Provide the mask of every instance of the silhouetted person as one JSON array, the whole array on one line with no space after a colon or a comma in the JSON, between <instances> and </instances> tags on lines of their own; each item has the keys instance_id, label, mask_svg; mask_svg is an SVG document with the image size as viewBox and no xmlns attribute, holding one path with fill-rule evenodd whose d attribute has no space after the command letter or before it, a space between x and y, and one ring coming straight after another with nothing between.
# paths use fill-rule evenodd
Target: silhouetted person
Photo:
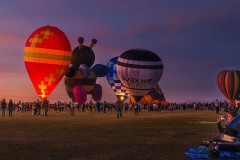
<instances>
[{"instance_id":1,"label":"silhouetted person","mask_svg":"<svg viewBox=\"0 0 240 160\"><path fill-rule=\"evenodd\" d=\"M1 103L2 117L5 117L5 112L7 105L5 99L3 99Z\"/></svg>"},{"instance_id":2,"label":"silhouetted person","mask_svg":"<svg viewBox=\"0 0 240 160\"><path fill-rule=\"evenodd\" d=\"M12 101L12 100L11 98L8 104L8 106L9 116L12 117L12 114L14 105Z\"/></svg>"}]
</instances>

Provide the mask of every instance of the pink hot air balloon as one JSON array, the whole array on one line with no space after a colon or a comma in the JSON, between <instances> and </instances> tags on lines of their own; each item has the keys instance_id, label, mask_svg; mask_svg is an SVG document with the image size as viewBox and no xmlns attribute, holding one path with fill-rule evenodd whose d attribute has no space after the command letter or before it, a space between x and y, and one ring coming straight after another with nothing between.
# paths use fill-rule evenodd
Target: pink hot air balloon
<instances>
[{"instance_id":1,"label":"pink hot air balloon","mask_svg":"<svg viewBox=\"0 0 240 160\"><path fill-rule=\"evenodd\" d=\"M93 87L92 96L94 101L100 101L102 97L102 89L101 85L97 84L96 84L94 88Z\"/></svg>"},{"instance_id":2,"label":"pink hot air balloon","mask_svg":"<svg viewBox=\"0 0 240 160\"><path fill-rule=\"evenodd\" d=\"M82 104L86 102L87 98L86 92L84 88L80 85L76 85L74 88L74 97L78 104Z\"/></svg>"}]
</instances>

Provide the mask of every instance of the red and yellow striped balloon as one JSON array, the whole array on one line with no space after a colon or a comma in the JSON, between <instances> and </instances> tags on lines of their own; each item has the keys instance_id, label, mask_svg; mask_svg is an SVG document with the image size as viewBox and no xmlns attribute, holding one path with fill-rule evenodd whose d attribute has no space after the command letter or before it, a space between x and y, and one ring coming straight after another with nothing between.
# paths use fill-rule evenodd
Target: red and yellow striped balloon
<instances>
[{"instance_id":1,"label":"red and yellow striped balloon","mask_svg":"<svg viewBox=\"0 0 240 160\"><path fill-rule=\"evenodd\" d=\"M24 50L24 60L27 71L34 87L38 95L42 99L46 99L57 85L65 73L71 61L71 47L68 39L62 31L56 27L52 26L43 26L33 32L29 37L26 42Z\"/></svg>"},{"instance_id":2,"label":"red and yellow striped balloon","mask_svg":"<svg viewBox=\"0 0 240 160\"><path fill-rule=\"evenodd\" d=\"M230 102L234 102L234 101L238 95L239 97L240 85L240 73L239 71L231 70L224 70L220 72L217 77L217 82L220 89L223 94Z\"/></svg>"}]
</instances>

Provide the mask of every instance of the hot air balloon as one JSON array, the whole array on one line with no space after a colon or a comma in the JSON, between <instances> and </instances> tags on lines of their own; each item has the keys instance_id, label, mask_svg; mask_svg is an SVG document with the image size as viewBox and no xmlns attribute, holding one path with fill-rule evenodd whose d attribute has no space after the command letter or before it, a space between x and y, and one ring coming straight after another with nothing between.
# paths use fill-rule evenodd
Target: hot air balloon
<instances>
[{"instance_id":1,"label":"hot air balloon","mask_svg":"<svg viewBox=\"0 0 240 160\"><path fill-rule=\"evenodd\" d=\"M147 94L143 96L139 102L141 104L157 103L166 103L166 100L164 95L159 85L158 84L154 86L155 87L151 89ZM136 102L134 99L134 97L133 99L132 96L130 101L133 103L137 103Z\"/></svg>"},{"instance_id":2,"label":"hot air balloon","mask_svg":"<svg viewBox=\"0 0 240 160\"><path fill-rule=\"evenodd\" d=\"M34 31L29 37L26 42L24 50L24 60L27 71L29 76L36 91L38 96L43 100L47 98L59 82L65 73L71 61L71 49L69 41L65 34L61 30L56 27L52 26L43 26Z\"/></svg>"},{"instance_id":3,"label":"hot air balloon","mask_svg":"<svg viewBox=\"0 0 240 160\"><path fill-rule=\"evenodd\" d=\"M126 88L127 87L124 87L119 78L117 74L116 68L116 64L118 57L113 57L115 58L112 58L108 61L107 66L109 68L109 72L106 76L107 79L109 84L114 92L118 100L118 101L122 101L123 102L128 98L130 94Z\"/></svg>"},{"instance_id":4,"label":"hot air balloon","mask_svg":"<svg viewBox=\"0 0 240 160\"><path fill-rule=\"evenodd\" d=\"M218 73L217 80L218 86L225 97L226 97L232 104L238 95L239 97L240 89L240 72L235 70L224 70Z\"/></svg>"},{"instance_id":5,"label":"hot air balloon","mask_svg":"<svg viewBox=\"0 0 240 160\"><path fill-rule=\"evenodd\" d=\"M83 87L85 91L78 93L80 95L88 94L92 94L93 99L98 101L101 99L102 95L102 88L100 85L96 84L97 77L104 77L108 72L108 67L104 65L100 64L97 64L92 67L94 63L95 59L95 55L92 49L93 45L97 43L97 39L92 39L92 40L89 46L87 46L83 45L84 40L81 36L78 40L79 44L79 46L75 48L72 52L72 55L71 64L68 71L70 71L64 76L66 76L65 81L65 87L68 94L70 98L74 98L74 88L77 84Z\"/></svg>"},{"instance_id":6,"label":"hot air balloon","mask_svg":"<svg viewBox=\"0 0 240 160\"><path fill-rule=\"evenodd\" d=\"M134 98L137 102L152 88L157 84L161 77L163 72L163 65L161 60L159 56L151 51L138 49L133 49L123 52L118 59L116 67L118 76L123 85L130 91L130 93Z\"/></svg>"}]
</instances>

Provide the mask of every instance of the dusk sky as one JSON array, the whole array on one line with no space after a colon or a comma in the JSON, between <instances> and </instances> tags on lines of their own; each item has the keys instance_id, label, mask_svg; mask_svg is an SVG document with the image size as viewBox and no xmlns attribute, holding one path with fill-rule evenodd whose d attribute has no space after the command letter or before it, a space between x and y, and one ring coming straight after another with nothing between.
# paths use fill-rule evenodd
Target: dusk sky
<instances>
[{"instance_id":1,"label":"dusk sky","mask_svg":"<svg viewBox=\"0 0 240 160\"><path fill-rule=\"evenodd\" d=\"M164 69L162 77L158 84L159 84L168 102L211 101L217 98L222 100L226 99L218 88L216 80L217 75L220 71L226 69L233 70L240 70L240 1L236 0L121 0L43 0L39 1L33 0L9 0L0 2L0 71L1 75L0 80L0 98L12 99L15 101L21 100L28 101L38 100L38 97L30 80L23 61L23 50L27 39L33 31L40 27L47 25L54 25L60 29L65 33L69 40L73 49L78 45L77 40L80 36L85 38L84 44L88 45L92 38L96 38L99 42L93 47L96 57L95 63L105 64L113 57L118 56L126 50L137 48L148 49L158 54L163 61ZM49 97L50 102L70 100L65 90L63 79ZM102 100L111 101L117 100L105 77L97 79L97 83L101 84L104 90Z\"/></svg>"}]
</instances>

